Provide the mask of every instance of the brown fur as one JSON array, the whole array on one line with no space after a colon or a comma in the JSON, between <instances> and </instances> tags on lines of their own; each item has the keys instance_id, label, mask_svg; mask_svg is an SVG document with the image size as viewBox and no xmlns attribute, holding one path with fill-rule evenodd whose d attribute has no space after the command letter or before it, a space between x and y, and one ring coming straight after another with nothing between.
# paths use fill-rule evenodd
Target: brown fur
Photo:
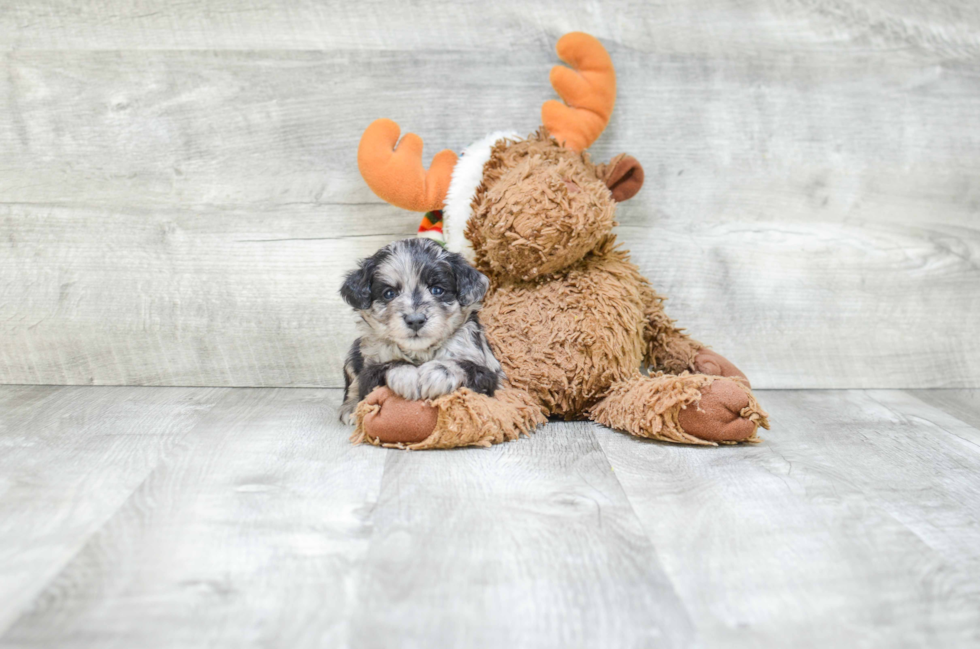
<instances>
[{"instance_id":1,"label":"brown fur","mask_svg":"<svg viewBox=\"0 0 980 649\"><path fill-rule=\"evenodd\" d=\"M486 446L516 439L522 434L528 434L545 421L542 410L527 393L512 389L501 389L491 398L464 388L429 402L437 411L436 426L426 438L414 443L384 443L367 432L366 422L382 408L368 399L359 404L355 414L356 427L350 439L354 444L364 442L379 446L412 450L474 446ZM412 409L405 413L410 416L418 416ZM402 402L406 406L412 407L411 402Z\"/></svg>"},{"instance_id":2,"label":"brown fur","mask_svg":"<svg viewBox=\"0 0 980 649\"><path fill-rule=\"evenodd\" d=\"M614 240L610 237L588 255L563 271L560 277L542 277L533 281L497 279L483 312L487 336L511 384L536 396L549 415L573 419L606 394L612 384L627 379L640 367L643 356L644 315L637 270L626 261L623 253L613 249Z\"/></svg>"},{"instance_id":3,"label":"brown fur","mask_svg":"<svg viewBox=\"0 0 980 649\"><path fill-rule=\"evenodd\" d=\"M732 381L738 389L725 388L726 404L711 403L705 413L752 422L738 441L757 441L755 429L769 424L745 381L697 373L701 344L688 336L662 311L663 298L656 294L612 234L616 202L604 179L613 176L608 165L594 166L587 155L563 148L543 130L523 140L498 142L484 168L483 181L475 195L466 234L475 251L475 266L491 279L482 314L488 339L508 378L510 389L496 401L463 390L431 402L439 411L436 428L428 438L407 448L437 448L494 443L518 438L542 421L542 415L572 419L589 418L636 435L666 441L710 445L727 442L723 434L694 436L678 422L684 408L699 408L706 389L716 381ZM355 440L377 443L364 429L363 417L372 406L361 404ZM644 366L654 373L648 377L638 373Z\"/></svg>"}]
</instances>

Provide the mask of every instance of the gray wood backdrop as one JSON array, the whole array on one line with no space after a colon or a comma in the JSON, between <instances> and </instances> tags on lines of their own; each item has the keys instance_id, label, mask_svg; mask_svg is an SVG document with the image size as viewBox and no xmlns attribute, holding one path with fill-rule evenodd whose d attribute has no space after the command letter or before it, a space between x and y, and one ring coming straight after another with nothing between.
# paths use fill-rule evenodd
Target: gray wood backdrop
<instances>
[{"instance_id":1,"label":"gray wood backdrop","mask_svg":"<svg viewBox=\"0 0 980 649\"><path fill-rule=\"evenodd\" d=\"M340 386L340 361L353 335L353 317L336 296L341 274L357 260L390 240L413 234L418 218L379 202L358 177L354 153L362 129L375 117L389 116L426 139L426 158L443 147L458 149L492 129L535 129L541 102L553 96L547 78L556 39L568 30L587 30L604 41L619 71L619 100L610 127L592 150L598 159L626 150L643 162L649 179L641 195L621 208L619 233L644 271L670 300L669 311L693 333L739 363L761 388L979 386L980 378L980 4L973 0L686 0L682 2L515 0L416 3L255 0L88 2L21 0L0 4L0 383L258 386Z\"/></svg>"}]
</instances>

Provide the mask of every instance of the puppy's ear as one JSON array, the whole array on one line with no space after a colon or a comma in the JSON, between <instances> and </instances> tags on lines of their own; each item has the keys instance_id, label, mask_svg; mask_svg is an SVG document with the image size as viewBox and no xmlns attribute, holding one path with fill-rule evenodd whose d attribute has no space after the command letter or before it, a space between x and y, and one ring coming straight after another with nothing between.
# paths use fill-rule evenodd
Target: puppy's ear
<instances>
[{"instance_id":1,"label":"puppy's ear","mask_svg":"<svg viewBox=\"0 0 980 649\"><path fill-rule=\"evenodd\" d=\"M487 292L489 285L489 279L483 274L474 268L459 253L449 253L449 261L456 279L456 288L458 300L463 307L481 301Z\"/></svg>"},{"instance_id":2,"label":"puppy's ear","mask_svg":"<svg viewBox=\"0 0 980 649\"><path fill-rule=\"evenodd\" d=\"M340 294L346 303L357 310L364 310L370 307L372 302L371 291L372 278L376 265L374 257L361 260L359 267L348 274L340 290Z\"/></svg>"}]
</instances>

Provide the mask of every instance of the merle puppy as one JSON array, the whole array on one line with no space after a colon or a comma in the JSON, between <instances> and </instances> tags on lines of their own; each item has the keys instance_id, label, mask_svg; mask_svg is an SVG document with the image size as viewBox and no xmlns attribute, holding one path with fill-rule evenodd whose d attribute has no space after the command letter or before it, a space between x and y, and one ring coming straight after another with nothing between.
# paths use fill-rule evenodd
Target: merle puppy
<instances>
[{"instance_id":1,"label":"merle puppy","mask_svg":"<svg viewBox=\"0 0 980 649\"><path fill-rule=\"evenodd\" d=\"M431 239L415 238L392 243L360 262L357 269L349 273L340 291L342 297L360 316L361 337L354 341L344 365L345 395L339 418L350 425L357 404L378 386L385 386L408 400L431 399L463 387L492 397L503 375L501 367L488 345L478 317L478 310L489 285L488 278L468 264L461 255L447 251Z\"/></svg>"}]
</instances>

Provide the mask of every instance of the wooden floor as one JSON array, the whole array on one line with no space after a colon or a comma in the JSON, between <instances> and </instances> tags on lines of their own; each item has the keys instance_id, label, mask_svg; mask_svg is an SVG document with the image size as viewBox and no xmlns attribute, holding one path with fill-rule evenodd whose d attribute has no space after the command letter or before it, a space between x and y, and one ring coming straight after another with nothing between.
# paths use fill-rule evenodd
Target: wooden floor
<instances>
[{"instance_id":1,"label":"wooden floor","mask_svg":"<svg viewBox=\"0 0 980 649\"><path fill-rule=\"evenodd\" d=\"M974 647L980 639L980 391L763 391L774 427L762 444L750 447L688 448L635 439L588 423L553 423L532 438L488 449L413 453L352 446L334 418L337 390L0 386L0 647L562 647Z\"/></svg>"}]
</instances>

